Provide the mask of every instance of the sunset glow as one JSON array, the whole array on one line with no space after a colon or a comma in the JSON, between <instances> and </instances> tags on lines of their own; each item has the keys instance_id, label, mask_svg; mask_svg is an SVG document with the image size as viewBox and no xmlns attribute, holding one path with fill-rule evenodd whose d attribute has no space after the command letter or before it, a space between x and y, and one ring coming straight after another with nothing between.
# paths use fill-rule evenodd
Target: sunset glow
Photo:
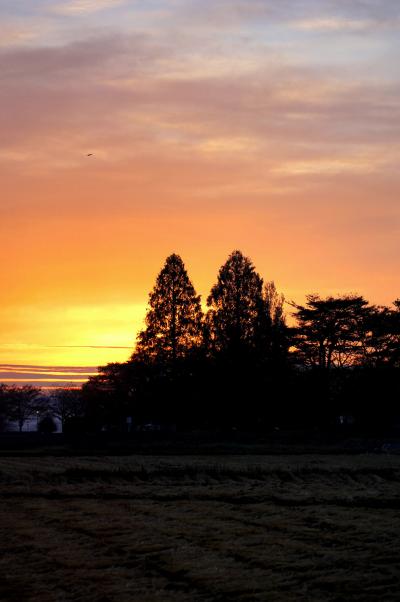
<instances>
[{"instance_id":1,"label":"sunset glow","mask_svg":"<svg viewBox=\"0 0 400 602\"><path fill-rule=\"evenodd\" d=\"M222 264L233 249L240 249L251 258L264 280L273 280L287 298L302 302L306 293L334 294L358 291L372 303L389 304L400 295L399 225L400 93L399 53L400 6L395 0L356 2L305 2L152 0L141 3L124 0L5 0L0 7L1 106L0 119L1 232L0 381L17 380L15 366L28 365L26 381L85 379L97 365L128 359L144 319L148 295L167 254L180 253L195 287L204 302ZM88 368L78 373L57 367ZM53 367L38 373L32 366Z\"/></svg>"}]
</instances>

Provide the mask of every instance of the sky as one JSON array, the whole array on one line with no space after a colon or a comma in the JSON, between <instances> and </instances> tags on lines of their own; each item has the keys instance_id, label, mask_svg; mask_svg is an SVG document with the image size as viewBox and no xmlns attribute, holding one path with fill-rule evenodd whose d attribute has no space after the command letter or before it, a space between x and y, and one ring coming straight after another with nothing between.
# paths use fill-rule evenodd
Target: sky
<instances>
[{"instance_id":1,"label":"sky","mask_svg":"<svg viewBox=\"0 0 400 602\"><path fill-rule=\"evenodd\" d=\"M0 347L0 380L39 383L79 382L103 363L128 359L144 321L148 294L168 254L181 254L196 289L204 301L230 251L238 249L251 258L265 281L273 280L287 299L302 302L307 293L334 294L361 293L372 303L389 304L400 295L399 209L400 109L400 3L393 0L97 0L2 0L0 7L0 246L1 250Z\"/></svg>"}]
</instances>

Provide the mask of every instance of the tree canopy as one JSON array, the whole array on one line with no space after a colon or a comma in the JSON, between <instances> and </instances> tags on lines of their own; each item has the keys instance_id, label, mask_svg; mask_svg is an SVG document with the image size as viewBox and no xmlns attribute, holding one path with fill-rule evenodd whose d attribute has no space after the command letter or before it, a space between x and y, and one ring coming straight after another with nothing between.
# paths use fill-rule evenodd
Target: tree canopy
<instances>
[{"instance_id":1,"label":"tree canopy","mask_svg":"<svg viewBox=\"0 0 400 602\"><path fill-rule=\"evenodd\" d=\"M353 294L322 297L317 294L308 295L304 304L291 303L295 325L287 327L284 311L284 297L277 290L273 281L264 283L250 259L236 249L221 267L207 300L208 312L204 319L200 302L181 258L175 254L168 256L150 294L145 328L138 334L137 347L128 361L101 366L96 375L90 377L81 390L63 389L42 395L39 389L0 384L0 431L10 420L17 421L21 431L26 420L34 415L38 418L48 414L60 418L67 432L83 432L89 429L129 432L154 422L174 428L261 429L275 424L331 426L346 415L354 417L356 422L375 428L378 423L387 425L398 412L397 406L400 393L400 300L396 299L391 307L371 305L360 295Z\"/></svg>"},{"instance_id":2,"label":"tree canopy","mask_svg":"<svg viewBox=\"0 0 400 602\"><path fill-rule=\"evenodd\" d=\"M34 415L39 415L45 406L41 395L42 393L40 389L29 385L25 385L20 387L16 386L8 386L2 388L2 396L5 402L6 415L8 420L17 422L19 430L22 431L24 425L27 420Z\"/></svg>"},{"instance_id":3,"label":"tree canopy","mask_svg":"<svg viewBox=\"0 0 400 602\"><path fill-rule=\"evenodd\" d=\"M220 268L216 284L213 287L207 300L209 308L207 319L211 347L215 353L223 353L238 358L247 352L255 350L259 344L263 330L267 325L268 320L263 295L263 281L249 258L244 256L238 249L230 254L224 265Z\"/></svg>"},{"instance_id":4,"label":"tree canopy","mask_svg":"<svg viewBox=\"0 0 400 602\"><path fill-rule=\"evenodd\" d=\"M146 317L146 327L138 336L134 357L148 361L161 361L174 364L177 359L186 357L195 349L199 347L202 341L202 329L203 315L200 300L189 278L183 262L179 255L173 254L166 259L164 266L157 277L155 286L149 297L149 307Z\"/></svg>"},{"instance_id":5,"label":"tree canopy","mask_svg":"<svg viewBox=\"0 0 400 602\"><path fill-rule=\"evenodd\" d=\"M322 299L319 295L312 294L307 296L307 302L305 306L293 304L296 310L294 314L298 324L293 342L296 349L298 359L306 365L328 370L333 367L342 367L354 364L362 351L362 341L360 336L363 331L366 316L368 312L368 303L362 296L348 295L336 298L331 296Z\"/></svg>"}]
</instances>

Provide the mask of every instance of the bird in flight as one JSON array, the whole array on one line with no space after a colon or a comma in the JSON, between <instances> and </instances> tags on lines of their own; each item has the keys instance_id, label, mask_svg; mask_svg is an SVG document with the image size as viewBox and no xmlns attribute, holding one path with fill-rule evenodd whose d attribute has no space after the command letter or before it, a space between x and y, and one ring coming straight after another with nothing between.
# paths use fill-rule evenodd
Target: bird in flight
<instances>
[{"instance_id":1,"label":"bird in flight","mask_svg":"<svg viewBox=\"0 0 400 602\"><path fill-rule=\"evenodd\" d=\"M93 153L88 153L87 156L90 157L88 156L93 156Z\"/></svg>"}]
</instances>

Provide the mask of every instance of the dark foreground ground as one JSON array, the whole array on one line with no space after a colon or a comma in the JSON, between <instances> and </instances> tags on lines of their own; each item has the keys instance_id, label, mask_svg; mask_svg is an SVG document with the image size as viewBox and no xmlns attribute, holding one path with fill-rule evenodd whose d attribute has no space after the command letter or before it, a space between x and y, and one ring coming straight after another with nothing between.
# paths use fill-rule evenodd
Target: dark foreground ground
<instances>
[{"instance_id":1,"label":"dark foreground ground","mask_svg":"<svg viewBox=\"0 0 400 602\"><path fill-rule=\"evenodd\" d=\"M0 537L2 552L0 559L0 597L1 601L80 602L281 601L391 602L400 600L400 457L392 454L330 455L304 455L168 456L48 457L0 457Z\"/></svg>"}]
</instances>

